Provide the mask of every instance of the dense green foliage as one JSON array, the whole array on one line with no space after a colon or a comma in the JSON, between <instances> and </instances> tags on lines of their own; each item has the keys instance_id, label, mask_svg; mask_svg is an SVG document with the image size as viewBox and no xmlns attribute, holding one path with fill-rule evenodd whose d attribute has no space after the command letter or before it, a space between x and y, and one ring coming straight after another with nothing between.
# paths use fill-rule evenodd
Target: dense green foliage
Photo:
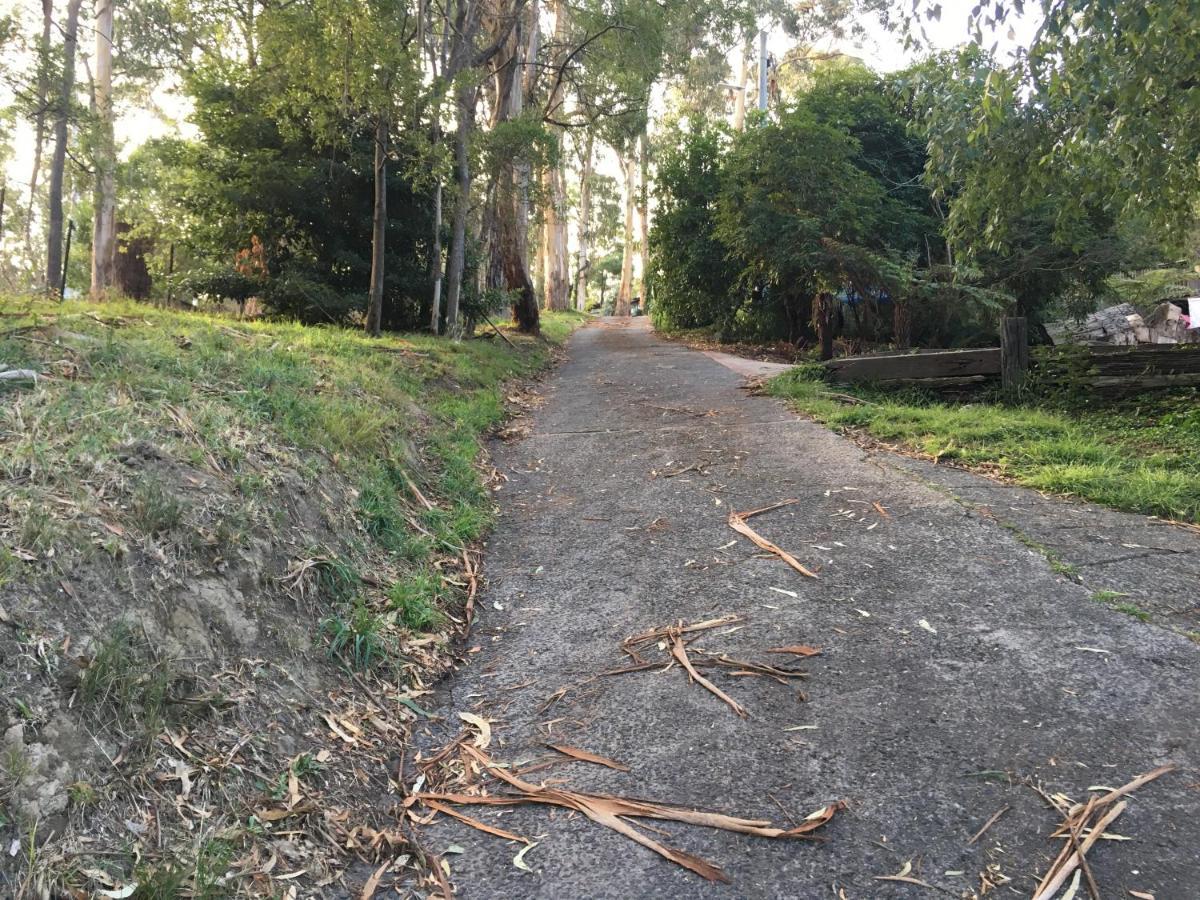
<instances>
[{"instance_id":1,"label":"dense green foliage","mask_svg":"<svg viewBox=\"0 0 1200 900\"><path fill-rule=\"evenodd\" d=\"M1065 127L1060 101L1024 98L1011 74L976 48L939 55L887 79L846 63L817 70L782 108L738 135L701 120L681 122L665 140L658 184L659 213L652 236L658 323L667 328L709 327L727 337L785 339L807 344L824 335L826 356L833 329L849 339L944 346L994 341L995 320L1005 311L1030 316L1036 324L1048 316L1087 311L1113 293L1113 275L1171 262L1175 253L1147 214L1123 213L1092 191L1088 167L1064 168L1044 182L1044 142Z\"/></svg>"},{"instance_id":2,"label":"dense green foliage","mask_svg":"<svg viewBox=\"0 0 1200 900\"><path fill-rule=\"evenodd\" d=\"M246 258L242 268L260 266L264 299L273 310L309 321L342 321L365 307L370 264L372 192L372 135L347 115L339 126L343 136L335 140L324 137L305 121L281 113L270 79L262 76L240 83L197 76L190 83L201 138L195 142L172 141L143 147L143 154L157 153L171 162L178 176L179 200L193 226L178 241L192 259L233 267L240 251ZM429 187L417 188L402 165L389 170L388 206L400 213L387 219L383 322L392 330L412 329L424 320L429 246L432 236L432 195ZM262 248L256 259L249 258L255 240Z\"/></svg>"},{"instance_id":3,"label":"dense green foliage","mask_svg":"<svg viewBox=\"0 0 1200 900\"><path fill-rule=\"evenodd\" d=\"M652 263L658 282L656 321L667 327L715 326L728 336L814 338L814 308L819 296L842 294L859 330L878 338L889 327L880 314L881 304L901 295L913 266L928 265L930 252L942 245L929 194L919 181L925 161L921 140L911 135L900 105L881 79L862 69L831 69L775 116L738 134L704 123L680 125L668 138L657 182L659 209L652 235Z\"/></svg>"}]
</instances>

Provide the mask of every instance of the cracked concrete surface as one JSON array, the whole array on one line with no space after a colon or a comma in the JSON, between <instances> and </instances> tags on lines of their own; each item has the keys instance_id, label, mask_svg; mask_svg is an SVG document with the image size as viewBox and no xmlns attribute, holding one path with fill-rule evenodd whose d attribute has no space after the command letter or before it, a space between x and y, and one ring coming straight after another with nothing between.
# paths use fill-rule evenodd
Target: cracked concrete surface
<instances>
[{"instance_id":1,"label":"cracked concrete surface","mask_svg":"<svg viewBox=\"0 0 1200 900\"><path fill-rule=\"evenodd\" d=\"M1200 532L1154 518L1115 511L1089 503L1065 500L1020 487L1008 485L959 469L887 453L873 454L875 460L950 494L976 514L995 518L1051 553L1074 572L1076 580L1094 595L1115 595L1108 602L1122 604L1147 614L1157 624L1185 633L1200 635Z\"/></svg>"},{"instance_id":2,"label":"cracked concrete surface","mask_svg":"<svg viewBox=\"0 0 1200 900\"><path fill-rule=\"evenodd\" d=\"M1186 596L1186 568L1200 549L1198 537L1132 517L1103 524L1094 511L943 473L897 459L882 462L769 398L746 396L740 375L685 347L660 342L640 323L606 321L577 333L525 440L495 447L495 465L510 479L497 495L502 512L485 559L486 586L466 665L433 698L440 721L425 724L414 740L427 751L454 738L465 710L493 721L492 758L514 764L546 757L545 740L566 742L627 763L629 774L572 761L534 774L576 787L685 804L788 823L835 799L850 806L822 831L822 843L776 841L667 823L663 841L722 866L731 884L711 884L577 815L547 808L471 809L466 812L537 841L522 872L512 864L518 847L444 818L421 831L431 850L461 849L446 857L458 894L466 898L903 898L931 895L916 886L875 880L912 862L914 875L957 897L979 890L981 872L1012 879L989 896L1027 896L1059 846L1048 836L1058 820L1024 778L1079 800L1093 784L1118 784L1168 761L1182 768L1138 792L1116 829L1133 841L1101 843L1090 860L1106 897L1140 889L1161 898L1200 897L1200 749L1196 744L1200 647L1168 629L1137 620L1091 600L1090 572L1139 566L1139 560L1105 564L1124 543L1178 549L1179 575L1156 575L1163 596ZM622 662L618 643L645 628L726 613L746 616L746 628L705 635L696 645L742 658L779 662L763 649L802 642L827 648L808 662L803 692L764 679L715 676L715 682L750 710L745 721L676 670L587 679ZM757 530L820 572L814 581L761 554L725 523L729 510L756 508L784 498L800 501L751 520ZM999 520L1020 514L1027 534L1087 568L1085 587L1058 573ZM966 840L1003 805L1011 808L974 846ZM711 458L712 463L669 479L663 474ZM558 688L579 686L547 708Z\"/></svg>"}]
</instances>

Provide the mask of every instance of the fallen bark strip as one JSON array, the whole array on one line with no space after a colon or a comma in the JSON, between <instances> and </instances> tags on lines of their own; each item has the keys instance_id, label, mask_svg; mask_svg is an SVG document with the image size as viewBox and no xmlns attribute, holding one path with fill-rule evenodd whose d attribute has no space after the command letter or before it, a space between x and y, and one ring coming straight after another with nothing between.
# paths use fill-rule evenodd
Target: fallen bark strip
<instances>
[{"instance_id":1,"label":"fallen bark strip","mask_svg":"<svg viewBox=\"0 0 1200 900\"><path fill-rule=\"evenodd\" d=\"M676 633L671 636L671 652L675 659L679 661L692 679L730 706L733 711L741 718L748 718L748 713L744 708L696 670L687 654L680 635Z\"/></svg>"},{"instance_id":2,"label":"fallen bark strip","mask_svg":"<svg viewBox=\"0 0 1200 900\"><path fill-rule=\"evenodd\" d=\"M630 648L666 639L673 633L688 634L717 628L722 626L740 623L744 621L742 615L730 614L696 623L664 626L655 628L627 637L622 643L622 648Z\"/></svg>"},{"instance_id":3,"label":"fallen bark strip","mask_svg":"<svg viewBox=\"0 0 1200 900\"><path fill-rule=\"evenodd\" d=\"M1063 848L1035 891L1033 900L1049 900L1078 868L1086 878L1089 891L1095 899L1099 897L1099 890L1086 860L1086 855L1093 845L1105 836L1105 830L1127 807L1127 802L1121 799L1148 783L1176 769L1175 765L1164 765L1132 780L1122 787L1109 791L1102 796L1089 798L1085 804L1076 803L1065 812L1064 819L1051 836L1067 839ZM1093 824L1090 819L1111 804L1112 808Z\"/></svg>"},{"instance_id":4,"label":"fallen bark strip","mask_svg":"<svg viewBox=\"0 0 1200 900\"><path fill-rule=\"evenodd\" d=\"M546 743L546 746L559 753L577 760L596 764L619 771L630 772L630 767L609 758L595 754L583 749L567 745Z\"/></svg>"},{"instance_id":5,"label":"fallen bark strip","mask_svg":"<svg viewBox=\"0 0 1200 900\"><path fill-rule=\"evenodd\" d=\"M517 791L513 794L487 795L422 792L414 795L414 799L434 809L452 804L512 806L531 803L563 807L579 812L595 822L611 829L708 880L728 882L728 878L719 867L687 852L661 844L633 826L624 817L648 818L672 821L770 838L818 839L813 833L830 821L844 805L839 801L822 807L793 829L774 828L768 820L754 820L657 803L602 794L589 794L558 787L552 788L531 784L508 772L476 747L464 745L462 749L491 774Z\"/></svg>"},{"instance_id":6,"label":"fallen bark strip","mask_svg":"<svg viewBox=\"0 0 1200 900\"><path fill-rule=\"evenodd\" d=\"M1079 857L1079 867L1086 878L1091 900L1101 900L1099 889L1087 861L1079 840L1080 834L1093 805L1090 799L1088 804L1079 820L1078 826L1071 826L1069 845Z\"/></svg>"},{"instance_id":7,"label":"fallen bark strip","mask_svg":"<svg viewBox=\"0 0 1200 900\"><path fill-rule=\"evenodd\" d=\"M787 646L772 648L768 648L765 652L780 654L789 654L806 657L819 655L823 652L822 648L813 647L808 645L791 645Z\"/></svg>"},{"instance_id":8,"label":"fallen bark strip","mask_svg":"<svg viewBox=\"0 0 1200 900\"><path fill-rule=\"evenodd\" d=\"M654 670L664 672L678 664L687 672L690 680L699 684L731 707L738 716L745 718L749 715L744 708L699 672L700 668L722 668L730 670L732 676L768 677L783 685L790 679L807 678L809 673L802 670L743 660L689 646L684 636L746 621L739 615L726 615L700 622L689 624L680 621L674 624L650 629L625 638L619 647L632 659L632 664L599 672L581 684L603 677ZM771 648L769 652L805 656L819 655L822 650L806 645ZM653 643L669 654L666 661L650 661L642 657L638 651ZM558 691L543 708L562 698L567 688Z\"/></svg>"},{"instance_id":9,"label":"fallen bark strip","mask_svg":"<svg viewBox=\"0 0 1200 900\"><path fill-rule=\"evenodd\" d=\"M759 534L747 524L746 519L764 512L799 501L793 500L786 500L776 504L754 510L738 512L730 512L728 519L729 526L739 533L746 537L762 549L777 556L795 570L801 574L814 579L818 576L802 564L793 556Z\"/></svg>"},{"instance_id":10,"label":"fallen bark strip","mask_svg":"<svg viewBox=\"0 0 1200 900\"><path fill-rule=\"evenodd\" d=\"M968 846L974 844L1012 807L1005 805L986 821L982 827L967 841Z\"/></svg>"},{"instance_id":11,"label":"fallen bark strip","mask_svg":"<svg viewBox=\"0 0 1200 900\"><path fill-rule=\"evenodd\" d=\"M1081 842L1079 850L1070 853L1057 871L1051 870L1043 880L1034 895L1033 900L1050 900L1066 880L1080 865L1083 858L1103 832L1105 828L1124 812L1127 807L1127 801L1121 801L1103 816L1089 835ZM1068 844L1065 850L1070 850L1070 844Z\"/></svg>"},{"instance_id":12,"label":"fallen bark strip","mask_svg":"<svg viewBox=\"0 0 1200 900\"><path fill-rule=\"evenodd\" d=\"M1155 780L1163 775L1174 771L1177 767L1172 764L1167 764L1135 778L1127 784L1095 799L1094 808L1099 808L1133 792L1151 781ZM1072 815L1084 809L1084 804L1076 804L1071 810Z\"/></svg>"},{"instance_id":13,"label":"fallen bark strip","mask_svg":"<svg viewBox=\"0 0 1200 900\"><path fill-rule=\"evenodd\" d=\"M508 840L522 842L527 844L531 843L529 839L497 827L489 825L454 809L429 797L423 797L422 802L431 809L452 817L480 831Z\"/></svg>"}]
</instances>

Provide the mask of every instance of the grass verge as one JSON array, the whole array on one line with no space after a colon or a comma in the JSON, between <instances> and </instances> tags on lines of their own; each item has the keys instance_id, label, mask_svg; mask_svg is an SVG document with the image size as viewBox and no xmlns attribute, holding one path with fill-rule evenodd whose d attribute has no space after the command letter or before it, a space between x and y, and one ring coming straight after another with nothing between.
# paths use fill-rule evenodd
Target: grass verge
<instances>
[{"instance_id":1,"label":"grass verge","mask_svg":"<svg viewBox=\"0 0 1200 900\"><path fill-rule=\"evenodd\" d=\"M811 367L800 367L769 382L770 392L791 402L798 410L835 429L859 433L900 450L986 472L1035 489L1084 499L1119 509L1196 523L1200 522L1200 405L1194 392L1184 392L1101 408L1076 408L1069 399L1032 403L975 402L950 404L915 392L896 393L858 387L836 392L820 380Z\"/></svg>"},{"instance_id":2,"label":"grass verge","mask_svg":"<svg viewBox=\"0 0 1200 900\"><path fill-rule=\"evenodd\" d=\"M475 578L470 549L492 523L493 503L481 470L482 439L505 418L512 384L539 371L583 316L546 313L542 338L489 334L460 343L420 334L366 338L360 331L223 317L126 303L59 303L0 296L0 370L33 370L39 377L0 380L0 693L11 699L0 705L0 846L21 852L0 854L0 896L12 885L43 884L47 895L165 897L323 895L313 884L345 870L362 834L383 834L393 821L374 767L396 754L421 707L415 702L453 662L452 636L462 630L464 585ZM309 869L298 880L244 879L233 860L265 857L281 829ZM412 853L408 873L419 880L425 857ZM315 811L339 810L336 825ZM43 847L35 833L55 834Z\"/></svg>"},{"instance_id":3,"label":"grass verge","mask_svg":"<svg viewBox=\"0 0 1200 900\"><path fill-rule=\"evenodd\" d=\"M415 630L442 622L431 603L440 598L435 559L478 540L491 521L491 502L476 469L482 435L506 416L504 385L545 365L551 351L582 319L573 313L553 313L543 316L544 341L509 333L510 343L488 334L477 340L455 342L426 335L387 336L375 341L356 331L265 321L250 322L129 303L86 304L0 297L0 361L8 368L29 368L48 376L40 382L0 381L0 581L17 577L17 558L45 556L74 548L95 552L94 520L52 514L62 507L101 515L113 535L134 535L189 555L235 548L272 531L272 512L265 500L280 488L274 461L297 470L313 485L329 470L353 485L356 519L367 541L389 552L397 562L387 593L401 598L395 620ZM235 486L236 508L206 509L180 490L178 464ZM333 592L347 619L362 619L353 560L338 560L347 590ZM433 496L435 507L426 510L412 501ZM93 487L97 478L108 482L101 497Z\"/></svg>"}]
</instances>

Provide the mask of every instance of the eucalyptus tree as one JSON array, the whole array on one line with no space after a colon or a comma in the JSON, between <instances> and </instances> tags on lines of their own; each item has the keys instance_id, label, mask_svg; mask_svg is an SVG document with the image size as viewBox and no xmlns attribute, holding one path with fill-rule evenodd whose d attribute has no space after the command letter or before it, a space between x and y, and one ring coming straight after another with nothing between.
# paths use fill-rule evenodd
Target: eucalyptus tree
<instances>
[{"instance_id":1,"label":"eucalyptus tree","mask_svg":"<svg viewBox=\"0 0 1200 900\"><path fill-rule=\"evenodd\" d=\"M1001 0L972 7L963 30L980 46L1011 25L1013 17L1030 13L1042 19L1030 45L1004 66L991 61L965 137L964 148L995 174L982 179L957 205L982 219L986 208L1017 207L1053 192L1062 194L1054 212L1056 227L1065 236L1100 209L1117 218L1134 215L1165 231L1181 235L1194 223L1200 182L1200 75L1200 23L1193 4L1162 0L1045 0L1027 5L1021 0ZM914 16L941 16L941 5L928 0L910 5L892 0L866 0L889 20L909 29L910 37L918 30ZM1014 233L1001 221L988 222L978 236L982 246L1001 247ZM1013 131L1015 118L1042 120L1018 141L993 141L996 131ZM955 153L946 137L936 131L930 135L932 156L945 158ZM1071 191L1060 191L1064 176L1071 180ZM1020 168L1024 177L1009 177Z\"/></svg>"},{"instance_id":2,"label":"eucalyptus tree","mask_svg":"<svg viewBox=\"0 0 1200 900\"><path fill-rule=\"evenodd\" d=\"M1003 66L977 47L940 55L902 74L899 82L908 86L928 148L927 180L940 207L947 209L946 238L956 261L978 271L981 287L1008 293L1013 313L1035 317L1058 298L1071 295L1087 302L1104 292L1108 277L1123 268L1136 267L1163 246L1160 239L1191 219L1198 186L1188 187L1183 174L1174 185L1166 175L1161 192L1181 191L1180 197L1138 197L1116 179L1109 148L1083 139L1069 151L1058 143L1075 143L1073 122L1079 111L1053 91L1026 93L1018 68ZM1127 178L1134 183L1139 177L1131 157ZM1177 221L1167 223L1161 218L1174 208Z\"/></svg>"},{"instance_id":3,"label":"eucalyptus tree","mask_svg":"<svg viewBox=\"0 0 1200 900\"><path fill-rule=\"evenodd\" d=\"M551 73L544 113L552 140L552 151L543 175L543 213L544 305L547 310L563 310L569 306L570 270L567 235L568 215L566 198L564 106L567 100L567 86L563 71L570 51L568 15L569 10L565 0L550 0L550 11L554 24L552 35L547 44L547 59Z\"/></svg>"},{"instance_id":4,"label":"eucalyptus tree","mask_svg":"<svg viewBox=\"0 0 1200 900\"><path fill-rule=\"evenodd\" d=\"M48 187L48 217L45 283L50 293L58 290L63 266L63 227L64 223L63 194L70 122L74 117L74 97L76 58L78 39L79 15L83 0L68 0L62 33L63 37L57 93L51 109L54 141Z\"/></svg>"},{"instance_id":5,"label":"eucalyptus tree","mask_svg":"<svg viewBox=\"0 0 1200 900\"><path fill-rule=\"evenodd\" d=\"M93 147L94 181L91 280L92 297L103 296L115 286L116 256L116 178L117 156L114 131L113 78L114 0L95 0L94 11L95 52L94 97L95 117Z\"/></svg>"}]
</instances>

